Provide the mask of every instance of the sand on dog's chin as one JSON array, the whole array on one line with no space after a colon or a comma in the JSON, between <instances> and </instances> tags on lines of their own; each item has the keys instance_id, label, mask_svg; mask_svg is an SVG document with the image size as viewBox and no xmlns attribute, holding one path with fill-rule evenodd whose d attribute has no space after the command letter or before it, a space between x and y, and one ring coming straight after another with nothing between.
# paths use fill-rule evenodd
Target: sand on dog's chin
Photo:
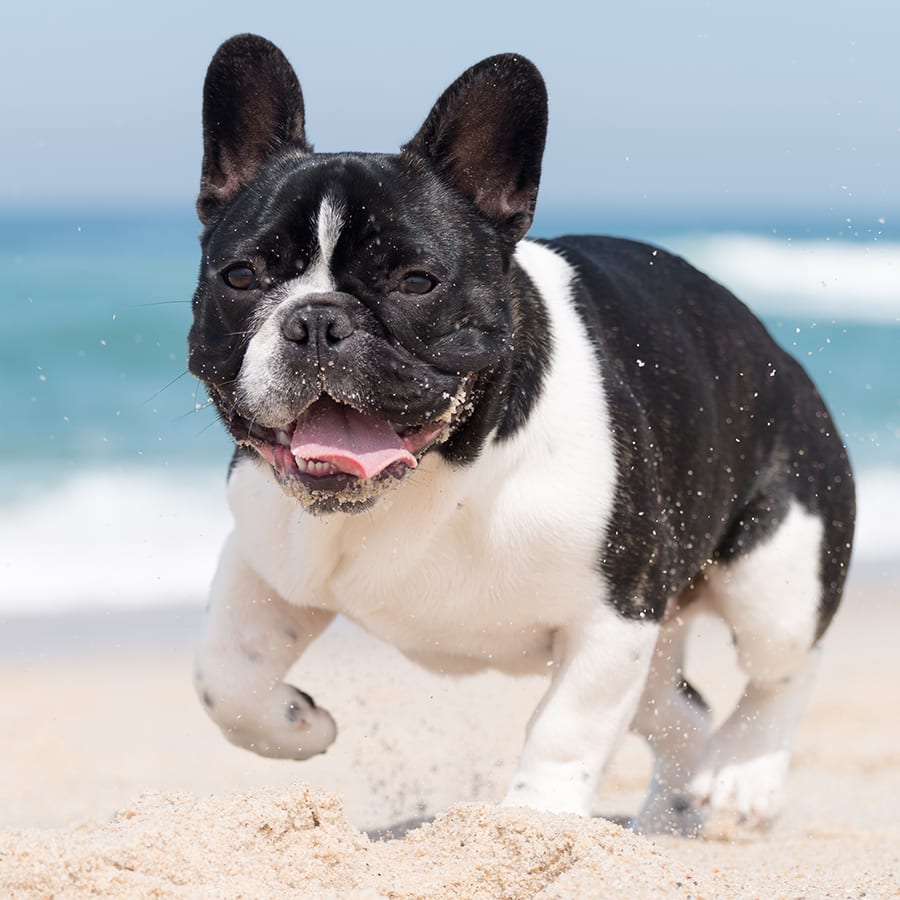
<instances>
[{"instance_id":1,"label":"sand on dog's chin","mask_svg":"<svg viewBox=\"0 0 900 900\"><path fill-rule=\"evenodd\" d=\"M482 804L460 804L399 840L373 841L349 825L338 797L300 786L287 790L266 790L203 800L187 794L145 794L110 820L45 831L13 830L0 832L0 882L16 896L85 895L187 897L199 896L473 898L477 897L592 896L660 897L718 895L728 887L712 873L698 891L698 878L690 868L674 861L644 840L607 821L506 809Z\"/></svg>"}]
</instances>

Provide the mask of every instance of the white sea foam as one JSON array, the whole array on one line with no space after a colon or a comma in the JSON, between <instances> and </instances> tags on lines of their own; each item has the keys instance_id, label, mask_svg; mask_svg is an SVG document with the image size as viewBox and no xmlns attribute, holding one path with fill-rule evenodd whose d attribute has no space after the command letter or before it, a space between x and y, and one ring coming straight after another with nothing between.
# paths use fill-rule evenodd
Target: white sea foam
<instances>
[{"instance_id":1,"label":"white sea foam","mask_svg":"<svg viewBox=\"0 0 900 900\"><path fill-rule=\"evenodd\" d=\"M895 567L900 566L900 469L885 467L865 469L857 475L857 521L854 556L856 562L864 564L884 564Z\"/></svg>"},{"instance_id":2,"label":"white sea foam","mask_svg":"<svg viewBox=\"0 0 900 900\"><path fill-rule=\"evenodd\" d=\"M110 610L162 605L168 603L203 603L219 549L231 523L224 499L224 473L174 477L149 470L105 472L87 470L75 474L59 488L0 510L0 613L32 614L72 609Z\"/></svg>"},{"instance_id":3,"label":"white sea foam","mask_svg":"<svg viewBox=\"0 0 900 900\"><path fill-rule=\"evenodd\" d=\"M205 473L189 478L149 470L117 473L87 471L73 475L60 489L0 510L0 616L51 614L58 611L96 610L105 611L186 603L202 605L230 519L225 503L222 472ZM863 471L859 479L859 513L855 556L858 571L894 571L900 559L900 469L886 468Z\"/></svg>"},{"instance_id":4,"label":"white sea foam","mask_svg":"<svg viewBox=\"0 0 900 900\"><path fill-rule=\"evenodd\" d=\"M817 317L900 324L900 242L862 242L815 240L791 240L747 234L722 234L710 235L678 235L660 242L730 289L757 311L763 313L801 313Z\"/></svg>"}]
</instances>

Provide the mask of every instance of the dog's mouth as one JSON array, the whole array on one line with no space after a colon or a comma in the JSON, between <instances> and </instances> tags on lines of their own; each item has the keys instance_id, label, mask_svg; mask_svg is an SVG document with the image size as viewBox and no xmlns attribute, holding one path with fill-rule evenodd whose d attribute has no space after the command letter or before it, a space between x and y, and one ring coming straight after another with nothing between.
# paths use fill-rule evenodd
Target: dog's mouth
<instances>
[{"instance_id":1,"label":"dog's mouth","mask_svg":"<svg viewBox=\"0 0 900 900\"><path fill-rule=\"evenodd\" d=\"M435 420L414 426L402 426L355 408L323 394L295 420L279 428L263 427L234 412L227 423L237 443L249 445L270 464L281 482L300 482L315 491L340 492L356 488L367 482L402 478L430 448L445 441L469 408L468 391L472 379L466 378L454 396L448 398L444 412Z\"/></svg>"}]
</instances>

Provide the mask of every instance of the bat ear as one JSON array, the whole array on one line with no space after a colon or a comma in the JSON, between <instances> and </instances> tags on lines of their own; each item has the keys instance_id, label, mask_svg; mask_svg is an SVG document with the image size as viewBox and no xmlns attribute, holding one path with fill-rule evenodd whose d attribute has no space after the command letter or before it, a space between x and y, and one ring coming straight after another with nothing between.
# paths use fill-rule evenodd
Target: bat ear
<instances>
[{"instance_id":1,"label":"bat ear","mask_svg":"<svg viewBox=\"0 0 900 900\"><path fill-rule=\"evenodd\" d=\"M272 153L290 144L305 152L313 152L305 137L304 104L301 89L295 72L282 53L274 44L257 35L245 34L233 37L221 45L211 61L205 80L203 98L203 137L204 151L197 208L200 221L207 224L254 178L261 166Z\"/></svg>"},{"instance_id":2,"label":"bat ear","mask_svg":"<svg viewBox=\"0 0 900 900\"><path fill-rule=\"evenodd\" d=\"M547 93L541 74L530 61L519 55L503 54L486 59L469 69L442 94L417 134L403 149L404 153L424 157L461 194L514 243L526 234L533 220L547 127Z\"/></svg>"}]
</instances>

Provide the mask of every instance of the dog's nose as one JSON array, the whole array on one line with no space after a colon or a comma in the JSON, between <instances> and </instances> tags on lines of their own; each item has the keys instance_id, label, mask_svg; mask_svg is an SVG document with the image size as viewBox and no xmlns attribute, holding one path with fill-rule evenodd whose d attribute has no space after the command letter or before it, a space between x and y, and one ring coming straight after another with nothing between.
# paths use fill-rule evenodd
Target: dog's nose
<instances>
[{"instance_id":1,"label":"dog's nose","mask_svg":"<svg viewBox=\"0 0 900 900\"><path fill-rule=\"evenodd\" d=\"M354 328L349 315L342 309L332 305L318 304L300 306L289 313L282 322L281 328L283 336L289 341L302 346L307 344L322 349L331 348L352 335Z\"/></svg>"}]
</instances>

